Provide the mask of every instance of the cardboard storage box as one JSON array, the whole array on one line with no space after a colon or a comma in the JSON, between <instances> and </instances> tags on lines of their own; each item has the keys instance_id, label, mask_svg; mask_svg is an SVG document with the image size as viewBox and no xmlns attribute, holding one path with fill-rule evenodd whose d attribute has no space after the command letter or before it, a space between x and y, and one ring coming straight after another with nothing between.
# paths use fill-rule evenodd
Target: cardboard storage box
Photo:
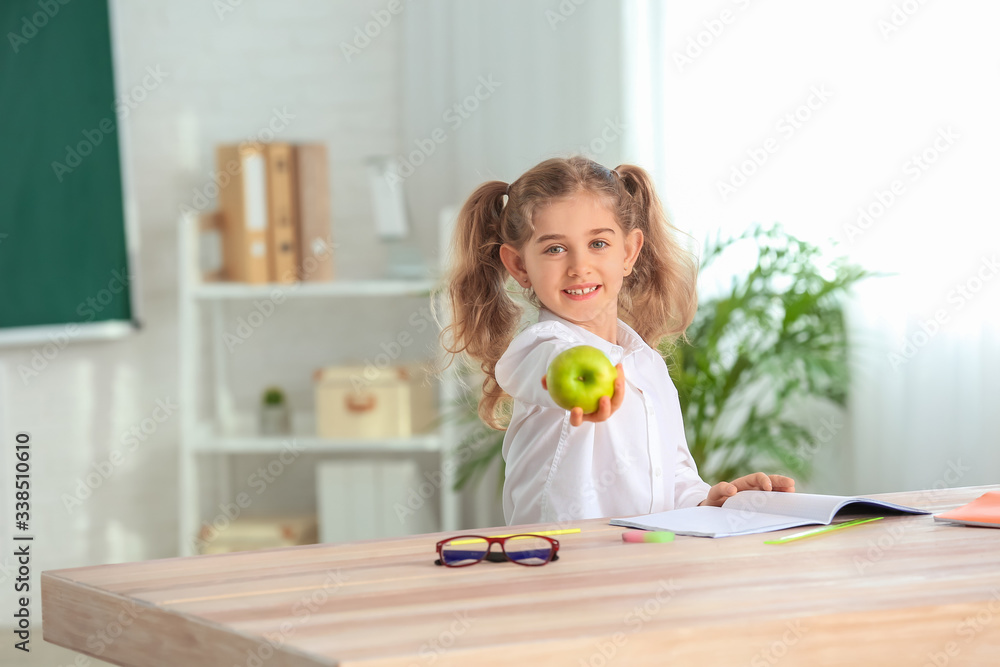
<instances>
[{"instance_id":1,"label":"cardboard storage box","mask_svg":"<svg viewBox=\"0 0 1000 667\"><path fill-rule=\"evenodd\" d=\"M321 369L315 373L315 407L317 436L327 438L403 438L430 431L437 415L434 398L436 383L428 381L426 372L417 366L394 366L381 369L371 366L340 366Z\"/></svg>"},{"instance_id":2,"label":"cardboard storage box","mask_svg":"<svg viewBox=\"0 0 1000 667\"><path fill-rule=\"evenodd\" d=\"M196 542L200 554L228 553L317 543L318 524L316 515L289 516L240 517L221 530L203 523Z\"/></svg>"}]
</instances>

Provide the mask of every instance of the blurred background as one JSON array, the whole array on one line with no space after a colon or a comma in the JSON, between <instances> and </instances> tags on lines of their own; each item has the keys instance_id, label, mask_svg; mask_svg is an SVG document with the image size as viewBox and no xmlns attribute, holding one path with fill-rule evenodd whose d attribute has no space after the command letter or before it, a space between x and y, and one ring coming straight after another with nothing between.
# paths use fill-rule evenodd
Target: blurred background
<instances>
[{"instance_id":1,"label":"blurred background","mask_svg":"<svg viewBox=\"0 0 1000 667\"><path fill-rule=\"evenodd\" d=\"M45 299L60 268L43 254L28 269L18 242L31 229L75 229L84 254L112 248L127 262L127 290L113 288L115 262L93 268L124 315L102 328L0 318L0 436L4 440L0 501L4 544L12 544L15 434L30 433L35 643L42 651L38 582L42 570L160 558L217 550L502 524L494 458L483 457L485 474L453 493L458 468L445 460L462 439L461 384L451 375L421 379L425 364L440 355L431 303L441 275L454 208L483 180L511 181L544 158L583 154L609 167L632 162L651 171L672 221L701 253L710 240L780 223L783 233L823 250L808 261L822 274L838 256L872 274L843 289L829 326L845 331L841 366L819 366L845 386L787 406L800 436L801 491L860 494L997 483L1000 478L1000 287L995 183L999 182L1000 48L993 34L1000 8L985 1L949 4L888 1L827 4L742 1L704 3L592 0L439 0L140 2L110 0L45 8L35 2L5 2L1 55L4 138L29 157L4 161L0 269L10 308ZM209 278L219 247L211 225L225 190L216 148L258 142L325 146L324 196L329 198L330 279L259 285L213 284ZM17 106L28 90L43 100L59 84L32 74L40 53L74 53L81 31L110 50L114 90L25 131L32 106ZM324 402L375 389L395 407L366 422L373 433L325 431L319 413ZM701 301L727 297L764 256L736 244L702 273ZM89 201L101 170L121 187L108 190L118 215L80 213L56 221L31 219L41 200ZM3 548L0 572L4 618L13 607L11 549ZM52 652L42 664L71 664L72 655ZM472 454L488 452L483 434L472 436ZM69 148L92 144L73 167Z\"/></svg>"}]
</instances>

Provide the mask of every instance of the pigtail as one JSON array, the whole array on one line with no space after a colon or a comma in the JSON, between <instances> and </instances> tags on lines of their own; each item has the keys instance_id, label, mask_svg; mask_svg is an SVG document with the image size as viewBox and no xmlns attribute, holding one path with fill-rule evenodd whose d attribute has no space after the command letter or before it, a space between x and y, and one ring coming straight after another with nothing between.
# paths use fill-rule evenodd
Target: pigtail
<instances>
[{"instance_id":1,"label":"pigtail","mask_svg":"<svg viewBox=\"0 0 1000 667\"><path fill-rule=\"evenodd\" d=\"M670 223L656 194L652 179L644 169L633 165L620 165L615 169L627 194L623 199L627 212L644 235L644 245L630 275L625 278L619 300L622 319L628 322L644 340L654 348L665 340L671 347L693 321L697 307L697 263L695 257L675 238L680 232Z\"/></svg>"},{"instance_id":2,"label":"pigtail","mask_svg":"<svg viewBox=\"0 0 1000 667\"><path fill-rule=\"evenodd\" d=\"M508 185L499 181L490 181L477 188L464 204L459 214L453 240L452 254L453 262L448 282L448 294L451 311L451 322L442 330L440 339L444 349L455 356L462 353L481 362L481 368L486 376L483 385L483 395L479 405L479 414L484 423L496 429L504 428L497 416L497 406L507 395L496 382L495 365L513 339L523 312L507 294L505 285L508 274L500 258L499 250L501 245L500 227Z\"/></svg>"}]
</instances>

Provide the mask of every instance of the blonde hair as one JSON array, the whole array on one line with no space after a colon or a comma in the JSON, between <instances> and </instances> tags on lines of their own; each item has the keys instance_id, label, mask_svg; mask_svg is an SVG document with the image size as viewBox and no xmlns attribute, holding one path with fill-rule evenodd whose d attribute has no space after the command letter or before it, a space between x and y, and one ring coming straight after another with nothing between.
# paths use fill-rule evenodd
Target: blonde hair
<instances>
[{"instance_id":1,"label":"blonde hair","mask_svg":"<svg viewBox=\"0 0 1000 667\"><path fill-rule=\"evenodd\" d=\"M508 185L500 181L485 182L474 191L460 210L453 239L452 262L447 287L451 310L451 323L441 331L441 345L454 356L463 353L479 362L485 377L478 415L488 426L502 431L506 426L499 417L509 412L509 396L496 383L495 366L517 333L524 310L513 299L520 287L509 275L500 258L500 246L506 243L521 250L533 234L532 214L548 205L586 191L605 202L625 234L639 228L645 237L643 247L630 275L625 277L618 299L619 317L655 349L665 342L671 347L692 322L697 305L696 287L697 261L675 238L677 231L666 217L648 172L635 165L620 165L612 171L587 158L578 156L545 160ZM537 308L541 305L530 289L523 291L525 299Z\"/></svg>"}]
</instances>

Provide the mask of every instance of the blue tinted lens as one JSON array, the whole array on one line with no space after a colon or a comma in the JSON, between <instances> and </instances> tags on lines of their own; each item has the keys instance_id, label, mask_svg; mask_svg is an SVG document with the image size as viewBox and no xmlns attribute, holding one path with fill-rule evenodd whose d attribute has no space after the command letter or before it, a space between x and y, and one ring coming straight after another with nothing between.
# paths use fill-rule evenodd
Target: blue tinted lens
<instances>
[{"instance_id":1,"label":"blue tinted lens","mask_svg":"<svg viewBox=\"0 0 1000 667\"><path fill-rule=\"evenodd\" d=\"M463 538L459 537L446 543L441 548L442 561L445 565L452 566L464 565L477 562L483 559L488 550L488 542L480 538Z\"/></svg>"},{"instance_id":2,"label":"blue tinted lens","mask_svg":"<svg viewBox=\"0 0 1000 667\"><path fill-rule=\"evenodd\" d=\"M510 560L525 565L541 565L550 560L553 548L550 542L540 537L534 536L516 536L507 539L504 546L505 552Z\"/></svg>"}]
</instances>

